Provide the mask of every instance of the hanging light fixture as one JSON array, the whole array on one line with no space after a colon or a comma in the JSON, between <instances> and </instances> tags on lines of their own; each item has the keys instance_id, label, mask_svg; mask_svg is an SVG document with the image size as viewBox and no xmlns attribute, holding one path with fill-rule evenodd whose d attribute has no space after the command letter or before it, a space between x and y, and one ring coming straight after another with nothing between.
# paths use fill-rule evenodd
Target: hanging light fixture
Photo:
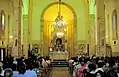
<instances>
[{"instance_id":1,"label":"hanging light fixture","mask_svg":"<svg viewBox=\"0 0 119 77\"><path fill-rule=\"evenodd\" d=\"M63 16L61 14L61 2L62 4L61 0L59 0L59 10L57 18L56 17L54 24L52 25L56 28L65 28L67 24L66 23L63 19Z\"/></svg>"}]
</instances>

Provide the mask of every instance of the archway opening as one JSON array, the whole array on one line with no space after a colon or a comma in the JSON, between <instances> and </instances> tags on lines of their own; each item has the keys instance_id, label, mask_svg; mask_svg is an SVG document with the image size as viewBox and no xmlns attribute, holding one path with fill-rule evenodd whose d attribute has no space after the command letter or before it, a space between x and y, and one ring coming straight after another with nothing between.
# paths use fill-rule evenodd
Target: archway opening
<instances>
[{"instance_id":1,"label":"archway opening","mask_svg":"<svg viewBox=\"0 0 119 77\"><path fill-rule=\"evenodd\" d=\"M63 3L61 5L61 15L63 16L63 20L65 21L67 25L66 26L63 30L58 29L58 28L56 29L53 25L53 24L55 21L58 15L59 9L58 10L59 4L57 2L52 4L46 8L43 14L43 20L42 24L43 22L43 27L42 29L43 33L42 38L43 36L43 46L42 44L43 52L44 52L43 55L47 55L45 56L49 55L50 52L55 52L59 51L64 52L68 52L71 57L73 55L70 52L72 51L73 52L75 48L75 40L76 28L75 30L76 26L76 18L75 13L72 8L70 8L67 4ZM55 40L60 39L61 42L62 40L62 46L61 48L62 50L59 49L58 51L57 47L59 47L55 44L57 44L57 41Z\"/></svg>"}]
</instances>

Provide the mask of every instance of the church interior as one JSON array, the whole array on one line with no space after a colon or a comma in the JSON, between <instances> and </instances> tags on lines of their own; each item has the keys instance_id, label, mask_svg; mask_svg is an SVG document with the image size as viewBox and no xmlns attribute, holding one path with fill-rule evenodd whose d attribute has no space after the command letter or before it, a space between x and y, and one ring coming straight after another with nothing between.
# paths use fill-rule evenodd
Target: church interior
<instances>
[{"instance_id":1,"label":"church interior","mask_svg":"<svg viewBox=\"0 0 119 77\"><path fill-rule=\"evenodd\" d=\"M68 61L70 57L74 57L80 55L86 54L91 57L94 55L97 57L102 57L109 56L107 57L115 56L119 56L119 28L118 30L119 22L118 23L119 15L119 0L0 0L0 57L1 61L4 61L4 58L14 57L17 58L23 57L27 58L31 55L40 56L46 56L50 57L51 60L56 60L60 61L64 60ZM56 67L54 70L57 71ZM59 77L57 76L52 76L55 77ZM66 77L68 76L63 76Z\"/></svg>"}]
</instances>

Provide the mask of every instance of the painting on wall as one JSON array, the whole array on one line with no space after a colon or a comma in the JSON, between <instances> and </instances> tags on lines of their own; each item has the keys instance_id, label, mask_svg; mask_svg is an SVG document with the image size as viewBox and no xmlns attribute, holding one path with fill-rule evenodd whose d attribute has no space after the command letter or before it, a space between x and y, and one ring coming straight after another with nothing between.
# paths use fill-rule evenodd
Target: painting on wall
<instances>
[{"instance_id":1,"label":"painting on wall","mask_svg":"<svg viewBox=\"0 0 119 77\"><path fill-rule=\"evenodd\" d=\"M80 53L84 53L86 49L86 44L79 44L79 49Z\"/></svg>"},{"instance_id":2,"label":"painting on wall","mask_svg":"<svg viewBox=\"0 0 119 77\"><path fill-rule=\"evenodd\" d=\"M38 56L40 45L41 44L32 44L32 55Z\"/></svg>"}]
</instances>

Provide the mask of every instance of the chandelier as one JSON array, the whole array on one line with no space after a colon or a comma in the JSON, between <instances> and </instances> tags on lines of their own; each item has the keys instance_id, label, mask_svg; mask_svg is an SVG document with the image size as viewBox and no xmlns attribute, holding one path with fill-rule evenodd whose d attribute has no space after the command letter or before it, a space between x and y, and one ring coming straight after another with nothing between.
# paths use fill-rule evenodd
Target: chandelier
<instances>
[{"instance_id":1,"label":"chandelier","mask_svg":"<svg viewBox=\"0 0 119 77\"><path fill-rule=\"evenodd\" d=\"M53 24L54 27L57 28L65 28L67 24L63 19L63 16L61 14L61 0L59 0L59 10L57 18L56 18L54 23Z\"/></svg>"}]
</instances>

